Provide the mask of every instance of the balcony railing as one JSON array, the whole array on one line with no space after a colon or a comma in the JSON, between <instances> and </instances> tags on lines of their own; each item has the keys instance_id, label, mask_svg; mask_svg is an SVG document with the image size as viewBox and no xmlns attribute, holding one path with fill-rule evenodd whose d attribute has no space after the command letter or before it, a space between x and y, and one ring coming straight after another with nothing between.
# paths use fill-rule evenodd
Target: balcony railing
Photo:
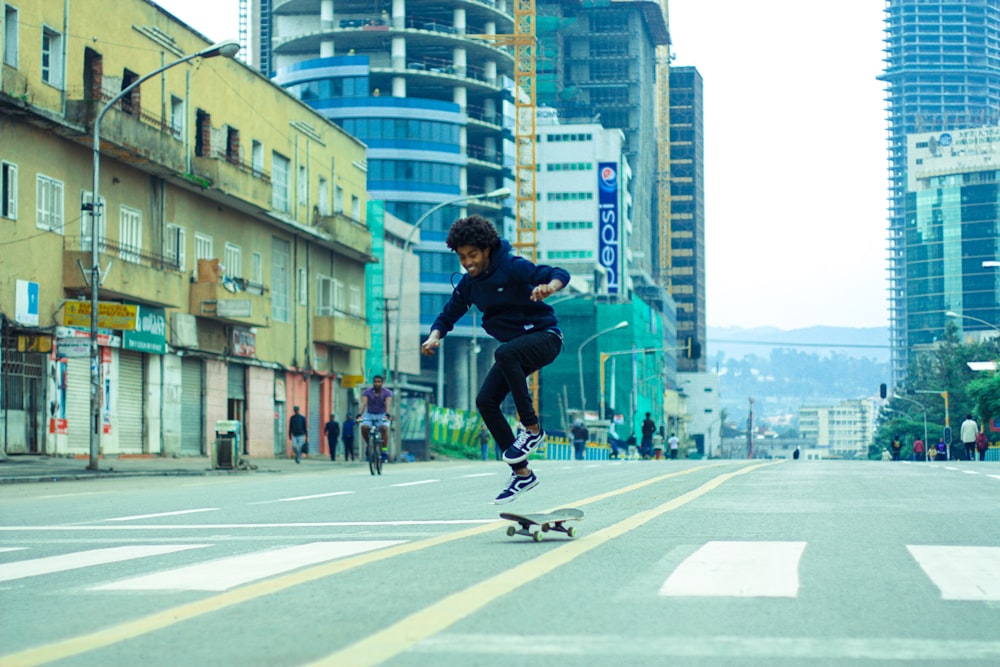
<instances>
[{"instance_id":1,"label":"balcony railing","mask_svg":"<svg viewBox=\"0 0 1000 667\"><path fill-rule=\"evenodd\" d=\"M184 289L185 278L175 257L120 243L114 240L98 238L99 265L104 273L100 292L110 298L116 298L171 307L181 307L185 301ZM92 265L91 242L89 238L73 236L64 238L63 267L63 286L65 290L89 294L90 288L88 282Z\"/></svg>"}]
</instances>

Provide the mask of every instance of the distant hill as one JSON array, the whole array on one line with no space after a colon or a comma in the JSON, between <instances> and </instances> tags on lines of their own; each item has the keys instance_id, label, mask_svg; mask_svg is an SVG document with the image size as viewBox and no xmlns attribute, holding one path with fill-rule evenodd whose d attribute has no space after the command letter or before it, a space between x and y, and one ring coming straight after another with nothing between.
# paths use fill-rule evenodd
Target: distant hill
<instances>
[{"instance_id":1,"label":"distant hill","mask_svg":"<svg viewBox=\"0 0 1000 667\"><path fill-rule=\"evenodd\" d=\"M798 408L804 405L834 405L845 399L854 399L877 394L879 384L889 380L888 330L884 328L817 327L789 330L765 327L747 329L731 327L709 327L705 348L706 368L720 375L720 399L732 422L739 423L745 420L748 398L754 398L757 418L762 423L795 425Z\"/></svg>"},{"instance_id":2,"label":"distant hill","mask_svg":"<svg viewBox=\"0 0 1000 667\"><path fill-rule=\"evenodd\" d=\"M878 362L889 363L889 332L887 327L852 328L846 327L817 326L799 329L785 330L772 327L743 328L737 327L715 327L709 326L707 330L707 343L704 347L706 358L714 364L719 356L724 359L738 359L752 355L767 358L773 348L792 348L798 351L826 356L834 352L856 358L871 358Z\"/></svg>"}]
</instances>

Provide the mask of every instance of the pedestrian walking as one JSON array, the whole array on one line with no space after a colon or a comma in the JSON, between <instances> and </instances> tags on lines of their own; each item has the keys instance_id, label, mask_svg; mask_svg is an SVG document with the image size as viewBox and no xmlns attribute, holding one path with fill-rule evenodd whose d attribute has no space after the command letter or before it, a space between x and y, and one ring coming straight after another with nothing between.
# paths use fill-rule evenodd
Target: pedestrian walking
<instances>
[{"instance_id":1,"label":"pedestrian walking","mask_svg":"<svg viewBox=\"0 0 1000 667\"><path fill-rule=\"evenodd\" d=\"M891 445L891 460L896 461L900 461L901 445L901 441L898 435L894 435Z\"/></svg>"},{"instance_id":2,"label":"pedestrian walking","mask_svg":"<svg viewBox=\"0 0 1000 667\"><path fill-rule=\"evenodd\" d=\"M294 414L290 417L288 427L288 437L290 438L296 463L300 463L304 447L306 446L307 440L307 426L306 419L300 413L300 409L297 405L292 407Z\"/></svg>"},{"instance_id":3,"label":"pedestrian walking","mask_svg":"<svg viewBox=\"0 0 1000 667\"><path fill-rule=\"evenodd\" d=\"M975 446L977 437L979 433L979 427L977 423L973 418L971 414L967 414L965 419L960 426L960 436L963 446L959 456L954 458L965 460L975 460ZM952 450L959 450L956 446Z\"/></svg>"},{"instance_id":4,"label":"pedestrian walking","mask_svg":"<svg viewBox=\"0 0 1000 667\"><path fill-rule=\"evenodd\" d=\"M490 434L486 428L485 424L481 424L478 434L478 438L480 443L481 453L481 461L487 461L488 457Z\"/></svg>"},{"instance_id":5,"label":"pedestrian walking","mask_svg":"<svg viewBox=\"0 0 1000 667\"><path fill-rule=\"evenodd\" d=\"M430 334L421 345L422 354L429 356L435 353L442 339L474 304L484 314L480 321L486 332L500 342L494 354L495 363L486 374L476 399L477 408L491 435L504 450L503 459L513 469L510 480L494 501L498 504L510 502L520 494L535 487L539 481L527 463L530 453L546 441L528 389L527 376L553 362L562 349L563 338L555 312L544 300L569 283L570 274L562 268L535 264L513 253L509 242L500 239L493 225L482 217L474 215L456 221L451 227L445 244L457 254L465 273L457 282L449 300L431 326ZM510 393L522 424L515 436L500 406Z\"/></svg>"},{"instance_id":6,"label":"pedestrian walking","mask_svg":"<svg viewBox=\"0 0 1000 667\"><path fill-rule=\"evenodd\" d=\"M345 461L352 461L356 460L354 441L355 420L352 414L347 414L343 423L341 437L344 445Z\"/></svg>"},{"instance_id":7,"label":"pedestrian walking","mask_svg":"<svg viewBox=\"0 0 1000 667\"><path fill-rule=\"evenodd\" d=\"M662 460L664 457L664 437L658 432L653 435L652 442L653 456L654 460Z\"/></svg>"},{"instance_id":8,"label":"pedestrian walking","mask_svg":"<svg viewBox=\"0 0 1000 667\"><path fill-rule=\"evenodd\" d=\"M641 429L642 439L640 445L641 454L644 459L649 458L652 453L652 437L656 429L655 423L651 418L651 413L646 411L645 417L641 425Z\"/></svg>"},{"instance_id":9,"label":"pedestrian walking","mask_svg":"<svg viewBox=\"0 0 1000 667\"><path fill-rule=\"evenodd\" d=\"M327 438L330 460L335 462L336 458L337 445L340 435L340 425L336 420L334 415L331 413L330 418L324 427L324 432Z\"/></svg>"},{"instance_id":10,"label":"pedestrian walking","mask_svg":"<svg viewBox=\"0 0 1000 667\"><path fill-rule=\"evenodd\" d=\"M589 437L589 431L582 420L576 420L571 430L572 438L576 460L584 460L585 456L586 443Z\"/></svg>"},{"instance_id":11,"label":"pedestrian walking","mask_svg":"<svg viewBox=\"0 0 1000 667\"><path fill-rule=\"evenodd\" d=\"M926 452L925 443L918 436L914 441L912 449L914 460L919 461L926 461Z\"/></svg>"},{"instance_id":12,"label":"pedestrian walking","mask_svg":"<svg viewBox=\"0 0 1000 667\"><path fill-rule=\"evenodd\" d=\"M989 448L989 439L985 432L981 431L977 436L976 442L975 446L979 456L978 460L981 462L985 460L986 454Z\"/></svg>"},{"instance_id":13,"label":"pedestrian walking","mask_svg":"<svg viewBox=\"0 0 1000 667\"><path fill-rule=\"evenodd\" d=\"M670 458L676 460L678 455L679 439L676 434L672 433L668 441L668 445L670 453Z\"/></svg>"}]
</instances>

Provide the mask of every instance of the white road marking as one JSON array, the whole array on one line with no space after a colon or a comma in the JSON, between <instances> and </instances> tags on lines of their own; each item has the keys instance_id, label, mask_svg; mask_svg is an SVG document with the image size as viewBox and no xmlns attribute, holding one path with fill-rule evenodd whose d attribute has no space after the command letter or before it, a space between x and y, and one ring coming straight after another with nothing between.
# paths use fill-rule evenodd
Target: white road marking
<instances>
[{"instance_id":1,"label":"white road marking","mask_svg":"<svg viewBox=\"0 0 1000 667\"><path fill-rule=\"evenodd\" d=\"M1000 547L976 547L921 545L907 545L907 549L941 593L942 599L955 600L1000 601Z\"/></svg>"},{"instance_id":2,"label":"white road marking","mask_svg":"<svg viewBox=\"0 0 1000 667\"><path fill-rule=\"evenodd\" d=\"M482 473L462 475L461 478L468 478L485 477L489 476L490 477L496 476L497 473L492 472L488 473Z\"/></svg>"},{"instance_id":3,"label":"white road marking","mask_svg":"<svg viewBox=\"0 0 1000 667\"><path fill-rule=\"evenodd\" d=\"M661 586L659 594L663 596L760 597L796 597L799 589L798 564L807 543L778 541L767 542L712 541L704 545L680 564Z\"/></svg>"},{"instance_id":4,"label":"white road marking","mask_svg":"<svg viewBox=\"0 0 1000 667\"><path fill-rule=\"evenodd\" d=\"M200 508L198 509L182 510L176 511L138 515L104 519L101 521L127 521L174 516L215 511L219 511L219 508Z\"/></svg>"},{"instance_id":5,"label":"white road marking","mask_svg":"<svg viewBox=\"0 0 1000 667\"><path fill-rule=\"evenodd\" d=\"M963 473L968 474L976 475L981 474L977 471L973 470L962 470Z\"/></svg>"},{"instance_id":6,"label":"white road marking","mask_svg":"<svg viewBox=\"0 0 1000 667\"><path fill-rule=\"evenodd\" d=\"M13 551L24 550L28 548L26 547L0 547L0 553L5 552L9 552Z\"/></svg>"},{"instance_id":7,"label":"white road marking","mask_svg":"<svg viewBox=\"0 0 1000 667\"><path fill-rule=\"evenodd\" d=\"M269 504L281 502L290 502L331 497L342 495L349 495L355 493L352 491L338 491L328 493L294 497L284 498L266 501L261 501L249 503L251 505Z\"/></svg>"},{"instance_id":8,"label":"white road marking","mask_svg":"<svg viewBox=\"0 0 1000 667\"><path fill-rule=\"evenodd\" d=\"M406 487L427 484L440 482L440 479L426 479L428 480L413 481L415 482L400 483L389 485L392 487Z\"/></svg>"},{"instance_id":9,"label":"white road marking","mask_svg":"<svg viewBox=\"0 0 1000 667\"><path fill-rule=\"evenodd\" d=\"M0 533L23 532L98 531L128 531L132 530L151 531L239 529L282 528L371 527L388 526L416 526L439 525L443 526L493 523L497 519L456 519L452 520L400 520L378 521L300 522L245 524L167 524L145 525L78 525L74 524L39 526L0 526Z\"/></svg>"},{"instance_id":10,"label":"white road marking","mask_svg":"<svg viewBox=\"0 0 1000 667\"><path fill-rule=\"evenodd\" d=\"M90 590L179 590L224 591L240 585L307 566L400 544L398 540L386 541L361 541L319 542L219 559L207 562L127 579L90 588Z\"/></svg>"},{"instance_id":11,"label":"white road marking","mask_svg":"<svg viewBox=\"0 0 1000 667\"><path fill-rule=\"evenodd\" d=\"M137 545L105 548L21 561L0 565L0 581L6 581L111 563L205 547L209 545L199 544L191 545Z\"/></svg>"},{"instance_id":12,"label":"white road marking","mask_svg":"<svg viewBox=\"0 0 1000 667\"><path fill-rule=\"evenodd\" d=\"M517 634L511 635L446 633L433 636L414 645L410 650L415 653L448 655L452 658L437 660L432 663L471 664L457 656L488 655L507 656L507 663L529 664L527 659L519 661L512 656L533 656L541 658L545 664L561 663L559 656L566 656L569 661L580 656L604 657L608 660L596 660L598 664L634 664L630 657L651 658L650 664L667 664L670 658L731 658L727 664L762 663L782 659L792 664L805 664L807 660L835 661L839 664L882 663L911 664L915 663L942 664L957 661L974 661L978 664L996 664L1000 657L1000 641L926 639L914 637L751 637L707 635L695 637L664 635L636 637L609 634L559 635Z\"/></svg>"},{"instance_id":13,"label":"white road marking","mask_svg":"<svg viewBox=\"0 0 1000 667\"><path fill-rule=\"evenodd\" d=\"M989 477L1000 480L1000 475L988 475L988 477Z\"/></svg>"}]
</instances>

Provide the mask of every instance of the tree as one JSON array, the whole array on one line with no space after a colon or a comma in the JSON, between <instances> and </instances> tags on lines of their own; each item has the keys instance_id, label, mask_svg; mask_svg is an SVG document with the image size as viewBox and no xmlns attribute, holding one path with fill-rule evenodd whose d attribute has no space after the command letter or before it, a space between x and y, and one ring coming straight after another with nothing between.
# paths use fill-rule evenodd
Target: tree
<instances>
[{"instance_id":1,"label":"tree","mask_svg":"<svg viewBox=\"0 0 1000 667\"><path fill-rule=\"evenodd\" d=\"M1000 375L993 375L992 377L976 378L968 384L968 392L970 399L974 401L975 405L974 413L982 424L987 424L994 416L1000 416Z\"/></svg>"}]
</instances>

